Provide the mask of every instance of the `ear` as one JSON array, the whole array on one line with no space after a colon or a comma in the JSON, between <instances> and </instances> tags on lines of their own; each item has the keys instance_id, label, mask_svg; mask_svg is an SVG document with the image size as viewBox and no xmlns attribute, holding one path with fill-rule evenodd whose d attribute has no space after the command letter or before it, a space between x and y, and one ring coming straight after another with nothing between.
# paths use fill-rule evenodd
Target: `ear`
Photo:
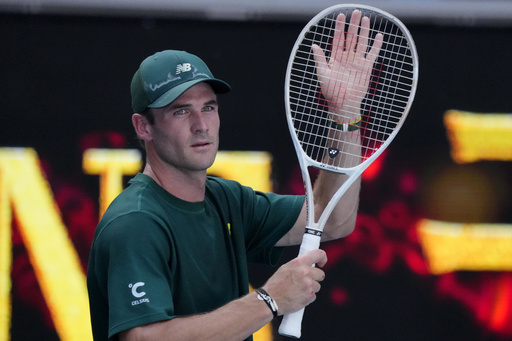
<instances>
[{"instance_id":1,"label":"ear","mask_svg":"<svg viewBox=\"0 0 512 341\"><path fill-rule=\"evenodd\" d=\"M143 115L136 113L132 115L132 124L134 128L137 135L141 140L146 141L152 140L152 132L150 123L149 123L147 118Z\"/></svg>"}]
</instances>

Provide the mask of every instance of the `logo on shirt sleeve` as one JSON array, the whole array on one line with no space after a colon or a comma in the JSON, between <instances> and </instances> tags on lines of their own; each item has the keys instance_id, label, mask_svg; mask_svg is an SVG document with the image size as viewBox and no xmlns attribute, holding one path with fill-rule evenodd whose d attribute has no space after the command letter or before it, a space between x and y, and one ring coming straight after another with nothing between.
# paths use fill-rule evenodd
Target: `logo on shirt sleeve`
<instances>
[{"instance_id":1,"label":"logo on shirt sleeve","mask_svg":"<svg viewBox=\"0 0 512 341\"><path fill-rule=\"evenodd\" d=\"M142 287L146 284L143 282L138 282L134 284L129 284L128 286L131 290L131 294L136 298L140 298L137 300L135 300L131 302L131 306L137 305L143 303L148 303L150 302L148 298L141 298L146 295L146 292L142 291Z\"/></svg>"}]
</instances>

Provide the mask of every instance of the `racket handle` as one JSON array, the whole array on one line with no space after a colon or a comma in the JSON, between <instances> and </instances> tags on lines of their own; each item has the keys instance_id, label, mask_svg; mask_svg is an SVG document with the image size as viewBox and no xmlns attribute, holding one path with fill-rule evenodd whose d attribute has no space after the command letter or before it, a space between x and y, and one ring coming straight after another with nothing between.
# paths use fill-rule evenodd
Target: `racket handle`
<instances>
[{"instance_id":1,"label":"racket handle","mask_svg":"<svg viewBox=\"0 0 512 341\"><path fill-rule=\"evenodd\" d=\"M304 308L301 308L300 310L290 314L284 315L278 330L279 334L284 336L297 338L301 338L301 328L302 320L304 312Z\"/></svg>"},{"instance_id":2,"label":"racket handle","mask_svg":"<svg viewBox=\"0 0 512 341\"><path fill-rule=\"evenodd\" d=\"M304 312L304 308L303 308L295 312L284 316L279 328L279 334L285 336L289 337L300 338L301 334L301 328L302 320ZM299 256L305 253L319 248L321 238L322 237L306 233L305 233L301 244L299 252Z\"/></svg>"},{"instance_id":3,"label":"racket handle","mask_svg":"<svg viewBox=\"0 0 512 341\"><path fill-rule=\"evenodd\" d=\"M300 246L299 253L298 255L300 256L310 251L318 249L320 245L321 237L321 236L306 233L303 235L303 239Z\"/></svg>"}]
</instances>

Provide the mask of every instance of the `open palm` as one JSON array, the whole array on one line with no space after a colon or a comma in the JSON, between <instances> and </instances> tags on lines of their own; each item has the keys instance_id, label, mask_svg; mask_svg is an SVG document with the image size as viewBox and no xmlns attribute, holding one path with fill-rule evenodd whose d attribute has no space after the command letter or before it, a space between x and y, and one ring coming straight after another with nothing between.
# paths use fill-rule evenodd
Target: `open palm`
<instances>
[{"instance_id":1,"label":"open palm","mask_svg":"<svg viewBox=\"0 0 512 341\"><path fill-rule=\"evenodd\" d=\"M373 45L368 53L369 35L369 27L370 21L368 17L362 17L361 11L357 10L352 13L349 29L345 33L345 15L341 14L337 17L335 31L332 43L331 55L328 61L323 50L318 45L313 44L312 48L316 65L318 79L320 84L322 93L327 103L328 111L336 116L335 120L341 122L349 122L359 119L361 103L367 92L373 67L383 42L383 35L379 33L375 36ZM358 36L359 25L361 29Z\"/></svg>"}]
</instances>

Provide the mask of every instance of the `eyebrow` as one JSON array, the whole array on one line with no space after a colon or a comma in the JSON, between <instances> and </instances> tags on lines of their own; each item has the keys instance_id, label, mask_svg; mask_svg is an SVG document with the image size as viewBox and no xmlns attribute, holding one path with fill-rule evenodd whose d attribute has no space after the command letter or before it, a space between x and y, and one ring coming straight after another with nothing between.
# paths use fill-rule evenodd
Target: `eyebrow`
<instances>
[{"instance_id":1,"label":"eyebrow","mask_svg":"<svg viewBox=\"0 0 512 341\"><path fill-rule=\"evenodd\" d=\"M218 105L218 101L216 100L211 100L209 101L203 104L206 105Z\"/></svg>"}]
</instances>

